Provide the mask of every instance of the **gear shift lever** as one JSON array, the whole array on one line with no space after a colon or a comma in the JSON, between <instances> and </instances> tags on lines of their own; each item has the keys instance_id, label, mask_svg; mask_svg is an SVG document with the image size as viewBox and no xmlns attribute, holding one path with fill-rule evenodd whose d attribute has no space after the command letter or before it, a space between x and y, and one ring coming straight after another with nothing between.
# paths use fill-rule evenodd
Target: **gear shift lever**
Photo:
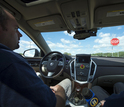
<instances>
[{"instance_id":1,"label":"gear shift lever","mask_svg":"<svg viewBox=\"0 0 124 107\"><path fill-rule=\"evenodd\" d=\"M69 98L69 101L75 105L79 106L80 105L86 105L86 101L83 96L82 93L81 87L80 86L76 86L75 90L71 95Z\"/></svg>"},{"instance_id":2,"label":"gear shift lever","mask_svg":"<svg viewBox=\"0 0 124 107\"><path fill-rule=\"evenodd\" d=\"M83 97L81 91L81 87L76 87L75 92L75 97L79 97L77 98L81 100Z\"/></svg>"}]
</instances>

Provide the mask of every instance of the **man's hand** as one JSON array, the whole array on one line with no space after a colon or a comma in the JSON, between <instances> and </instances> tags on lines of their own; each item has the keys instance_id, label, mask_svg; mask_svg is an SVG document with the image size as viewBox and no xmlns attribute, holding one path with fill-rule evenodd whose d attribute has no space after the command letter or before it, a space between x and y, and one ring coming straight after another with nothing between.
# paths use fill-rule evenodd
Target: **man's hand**
<instances>
[{"instance_id":1,"label":"man's hand","mask_svg":"<svg viewBox=\"0 0 124 107\"><path fill-rule=\"evenodd\" d=\"M103 107L103 106L105 102L105 100L100 101L101 103L101 107Z\"/></svg>"},{"instance_id":2,"label":"man's hand","mask_svg":"<svg viewBox=\"0 0 124 107\"><path fill-rule=\"evenodd\" d=\"M55 85L57 86L50 86L50 87L54 93L56 93L61 90L62 87L59 85Z\"/></svg>"},{"instance_id":3,"label":"man's hand","mask_svg":"<svg viewBox=\"0 0 124 107\"><path fill-rule=\"evenodd\" d=\"M66 98L65 91L62 86L58 85L54 86L50 86L51 90L52 88L53 93L55 93L57 100L56 107L64 107L65 105Z\"/></svg>"}]
</instances>

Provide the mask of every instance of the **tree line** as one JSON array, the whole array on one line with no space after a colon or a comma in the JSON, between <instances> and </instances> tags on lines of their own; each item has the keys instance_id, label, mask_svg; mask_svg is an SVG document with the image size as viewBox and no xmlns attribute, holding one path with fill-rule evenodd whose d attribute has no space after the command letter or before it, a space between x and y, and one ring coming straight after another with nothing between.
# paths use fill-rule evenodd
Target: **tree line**
<instances>
[{"instance_id":1,"label":"tree line","mask_svg":"<svg viewBox=\"0 0 124 107\"><path fill-rule=\"evenodd\" d=\"M115 52L111 53L113 52L109 53L97 53L91 54L91 56L95 56L106 57L124 57L124 51L119 51L121 52Z\"/></svg>"},{"instance_id":2,"label":"tree line","mask_svg":"<svg viewBox=\"0 0 124 107\"><path fill-rule=\"evenodd\" d=\"M91 54L91 56L95 56L104 57L124 57L124 51L119 51L121 52L115 52L111 53L113 52L109 53L97 53ZM64 54L72 56L71 55L71 53L65 52L64 53Z\"/></svg>"}]
</instances>

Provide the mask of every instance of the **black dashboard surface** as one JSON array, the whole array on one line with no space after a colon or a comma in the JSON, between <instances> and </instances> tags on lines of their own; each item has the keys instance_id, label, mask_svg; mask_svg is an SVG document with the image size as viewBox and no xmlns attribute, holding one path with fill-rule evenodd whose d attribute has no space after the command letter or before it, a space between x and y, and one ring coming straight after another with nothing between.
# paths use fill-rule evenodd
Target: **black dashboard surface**
<instances>
[{"instance_id":1,"label":"black dashboard surface","mask_svg":"<svg viewBox=\"0 0 124 107\"><path fill-rule=\"evenodd\" d=\"M92 60L96 63L97 67L96 72L94 79L100 77L100 76L111 75L124 75L124 58L113 58L99 57L92 57ZM41 57L39 58L25 58L32 67L39 67L40 61L41 61Z\"/></svg>"}]
</instances>

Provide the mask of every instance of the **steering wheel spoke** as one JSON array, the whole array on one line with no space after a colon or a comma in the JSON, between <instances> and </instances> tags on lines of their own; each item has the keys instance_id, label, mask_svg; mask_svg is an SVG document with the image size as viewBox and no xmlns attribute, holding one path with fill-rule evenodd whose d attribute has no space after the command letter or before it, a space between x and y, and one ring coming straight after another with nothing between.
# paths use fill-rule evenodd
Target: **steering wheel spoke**
<instances>
[{"instance_id":1,"label":"steering wheel spoke","mask_svg":"<svg viewBox=\"0 0 124 107\"><path fill-rule=\"evenodd\" d=\"M47 64L48 61L43 61L42 64L43 65Z\"/></svg>"},{"instance_id":2,"label":"steering wheel spoke","mask_svg":"<svg viewBox=\"0 0 124 107\"><path fill-rule=\"evenodd\" d=\"M55 72L48 72L47 76L49 77L53 76Z\"/></svg>"}]
</instances>

